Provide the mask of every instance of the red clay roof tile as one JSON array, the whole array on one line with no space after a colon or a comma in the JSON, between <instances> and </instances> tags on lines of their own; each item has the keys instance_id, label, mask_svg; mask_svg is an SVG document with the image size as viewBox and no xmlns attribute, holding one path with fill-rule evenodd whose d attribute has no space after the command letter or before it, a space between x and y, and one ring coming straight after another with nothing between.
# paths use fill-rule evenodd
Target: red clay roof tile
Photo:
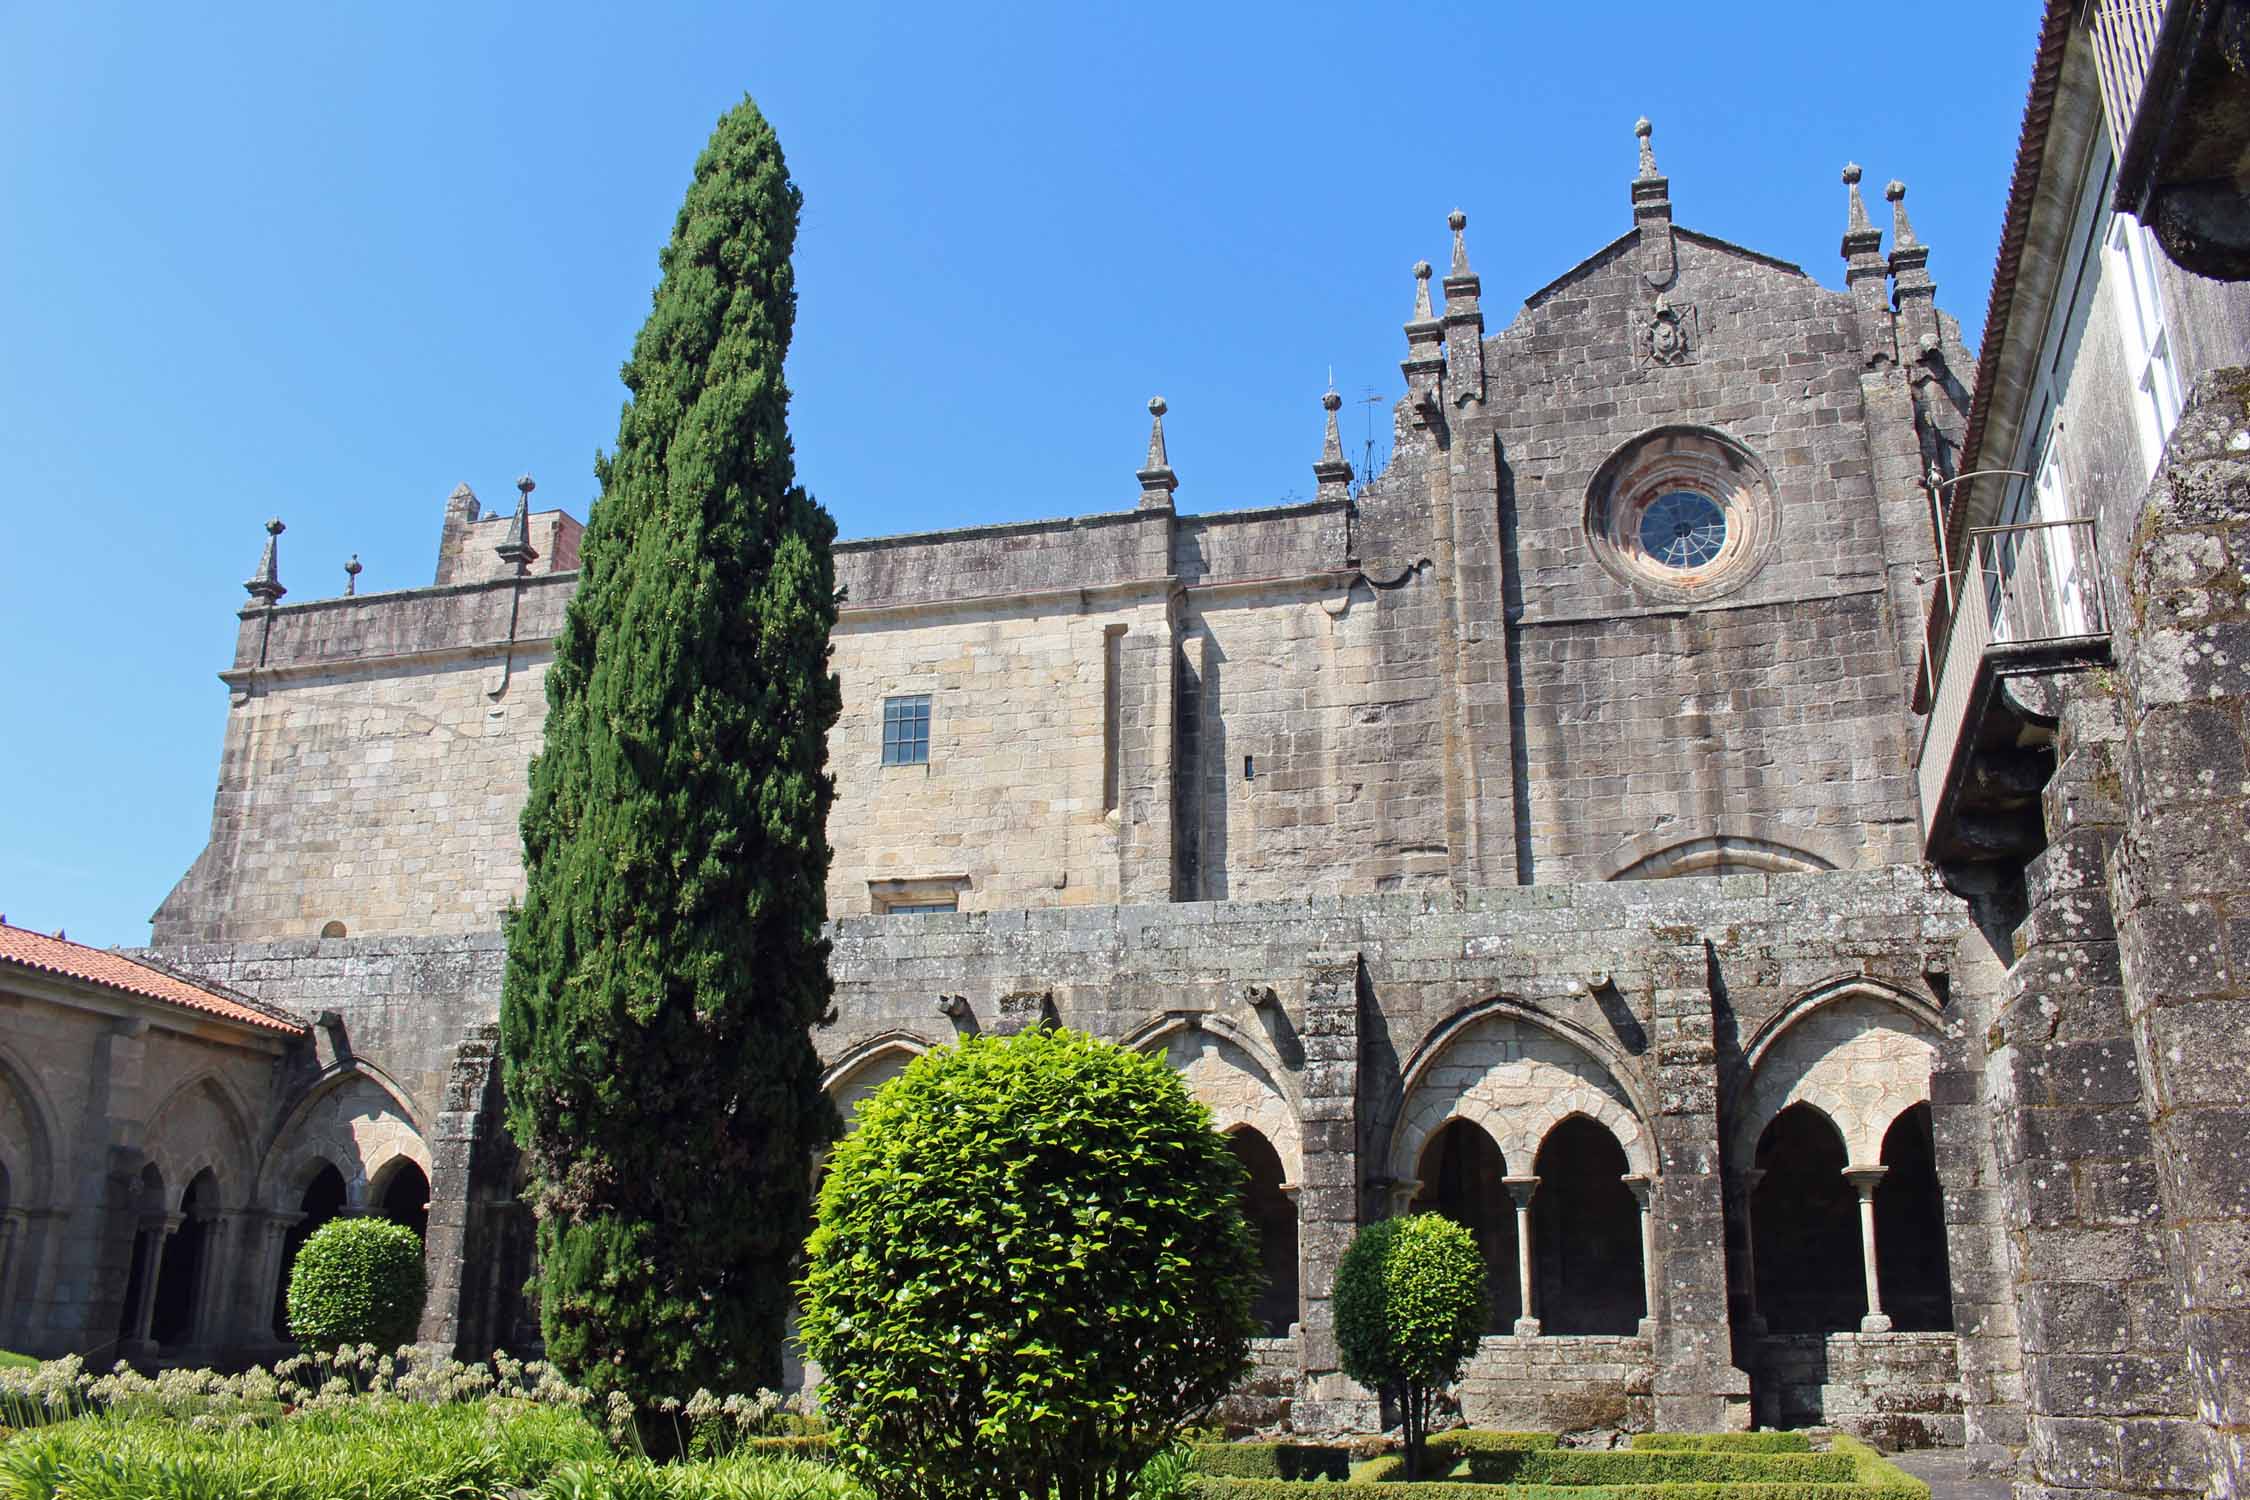
<instances>
[{"instance_id":1,"label":"red clay roof tile","mask_svg":"<svg viewBox=\"0 0 2250 1500\"><path fill-rule=\"evenodd\" d=\"M298 1035L307 1029L304 1023L245 999L176 976L154 966L111 952L0 922L0 966L12 965L43 973L84 981L273 1033Z\"/></svg>"}]
</instances>

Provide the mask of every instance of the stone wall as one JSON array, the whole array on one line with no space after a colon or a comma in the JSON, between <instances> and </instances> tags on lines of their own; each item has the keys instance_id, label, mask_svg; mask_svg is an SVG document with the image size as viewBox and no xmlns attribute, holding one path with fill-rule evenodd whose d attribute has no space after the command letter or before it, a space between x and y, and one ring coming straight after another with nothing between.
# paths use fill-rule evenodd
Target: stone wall
<instances>
[{"instance_id":1,"label":"stone wall","mask_svg":"<svg viewBox=\"0 0 2250 1500\"><path fill-rule=\"evenodd\" d=\"M1392 469L1357 498L1188 517L1164 507L837 544L844 601L834 641L845 711L833 735L832 912L864 914L893 899L950 895L975 910L1583 880L1694 868L1871 868L1913 856L1905 696L1886 577L1928 551L1894 524L1913 499L1896 474L1877 485L1870 453L1916 445L1912 404L1868 405L1860 380L1875 314L1772 259L1667 225L1661 293L1626 237L1533 296L1508 328L1486 339L1466 258L1446 282L1456 386L1435 423L1410 399ZM569 518L541 512L542 563L527 579L499 576L494 527L465 489L447 504L438 587L243 611L210 844L157 916L157 943L402 935L485 932L520 889L516 820L544 717L543 666L574 580ZM1668 432L1713 446L1740 540L1708 576L1623 568L1603 516L1604 475L1620 450ZM922 767L881 765L882 699L926 691L932 697L932 758ZM1669 318L1686 342L1660 359L1644 335Z\"/></svg>"},{"instance_id":2,"label":"stone wall","mask_svg":"<svg viewBox=\"0 0 2250 1500\"><path fill-rule=\"evenodd\" d=\"M518 818L546 714L542 679L574 574L518 582L472 585L245 611L234 666L225 674L230 700L209 843L155 915L152 941L161 945L313 938L341 923L340 937L490 933L522 886Z\"/></svg>"},{"instance_id":3,"label":"stone wall","mask_svg":"<svg viewBox=\"0 0 2250 1500\"><path fill-rule=\"evenodd\" d=\"M2250 614L2243 583L2250 575L2250 369L2218 370L2197 384L2134 530L2122 629L2119 768L2127 825L2108 871L2124 997L2154 1171L2130 1181L2131 1203L2154 1220L2170 1290L2159 1327L2186 1360L2165 1370L2167 1381L2185 1381L2202 1429L2155 1427L2128 1461L2164 1479L2232 1495L2250 1489L2250 1172L2241 1147L2250 1130L2243 1080L2250 1072L2250 750Z\"/></svg>"},{"instance_id":4,"label":"stone wall","mask_svg":"<svg viewBox=\"0 0 2250 1500\"><path fill-rule=\"evenodd\" d=\"M1756 1341L1756 1364L1765 1386L1759 1417L1761 1424L1786 1427L1827 1424L1887 1449L1961 1446L1964 1440L1957 1342L1950 1333L1845 1333L1769 1335Z\"/></svg>"},{"instance_id":5,"label":"stone wall","mask_svg":"<svg viewBox=\"0 0 2250 1500\"><path fill-rule=\"evenodd\" d=\"M838 917L881 910L886 892L955 897L963 910L1116 903L1130 892L1144 899L1170 896L1170 735L1158 736L1158 755L1128 753L1127 727L1170 718L1172 636L1166 592L1160 586L1089 605L1081 597L941 608L903 618L889 611L852 610L838 625L833 656L845 707L830 737L830 768L837 785L828 904ZM923 764L882 764L884 700L909 694L928 697L929 753Z\"/></svg>"},{"instance_id":6,"label":"stone wall","mask_svg":"<svg viewBox=\"0 0 2250 1500\"><path fill-rule=\"evenodd\" d=\"M1462 1416L1471 1426L1516 1431L1584 1432L1606 1430L1633 1432L1653 1430L1653 1358L1648 1340L1636 1337L1573 1336L1564 1338L1495 1336L1482 1339L1457 1391Z\"/></svg>"}]
</instances>

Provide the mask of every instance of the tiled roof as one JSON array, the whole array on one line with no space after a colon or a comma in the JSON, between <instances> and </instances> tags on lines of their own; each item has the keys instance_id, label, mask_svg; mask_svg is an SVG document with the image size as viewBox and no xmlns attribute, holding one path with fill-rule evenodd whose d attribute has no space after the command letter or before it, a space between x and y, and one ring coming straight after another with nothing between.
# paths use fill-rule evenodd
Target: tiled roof
<instances>
[{"instance_id":1,"label":"tiled roof","mask_svg":"<svg viewBox=\"0 0 2250 1500\"><path fill-rule=\"evenodd\" d=\"M116 953L16 927L0 920L0 971L10 966L83 981L273 1033L296 1035L305 1032L305 1024L275 1010L208 986L182 979L161 969Z\"/></svg>"},{"instance_id":2,"label":"tiled roof","mask_svg":"<svg viewBox=\"0 0 2250 1500\"><path fill-rule=\"evenodd\" d=\"M2001 238L1982 336L1978 371L1959 467L1964 474L1982 466L1983 439L2016 288L2016 278L2027 239L2032 209L2045 159L2045 148L2077 5L2076 0L2046 0L2013 173L2004 212ZM1948 516L1948 530L1958 532L1962 496Z\"/></svg>"}]
</instances>

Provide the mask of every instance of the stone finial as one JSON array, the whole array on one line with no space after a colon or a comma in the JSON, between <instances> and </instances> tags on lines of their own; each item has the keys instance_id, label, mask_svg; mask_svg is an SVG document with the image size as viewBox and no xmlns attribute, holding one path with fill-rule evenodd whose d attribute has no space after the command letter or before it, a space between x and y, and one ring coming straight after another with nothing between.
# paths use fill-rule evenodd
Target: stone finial
<instances>
[{"instance_id":1,"label":"stone finial","mask_svg":"<svg viewBox=\"0 0 2250 1500\"><path fill-rule=\"evenodd\" d=\"M1893 178L1885 188L1885 196L1892 206L1893 218L1893 250L1905 249L1919 244L1909 221L1905 205L1906 187L1902 181Z\"/></svg>"},{"instance_id":2,"label":"stone finial","mask_svg":"<svg viewBox=\"0 0 2250 1500\"><path fill-rule=\"evenodd\" d=\"M1848 215L1847 234L1870 232L1872 227L1869 220L1859 184L1862 178L1862 168L1856 163L1847 163L1842 172L1842 180L1848 191Z\"/></svg>"},{"instance_id":3,"label":"stone finial","mask_svg":"<svg viewBox=\"0 0 2250 1500\"><path fill-rule=\"evenodd\" d=\"M1409 352L1400 365L1407 381L1407 392L1415 426L1426 426L1430 418L1442 409L1441 387L1444 379L1446 329L1433 310L1430 286L1433 268L1427 260L1417 261L1413 268L1416 286L1413 316L1404 327Z\"/></svg>"},{"instance_id":4,"label":"stone finial","mask_svg":"<svg viewBox=\"0 0 2250 1500\"><path fill-rule=\"evenodd\" d=\"M472 521L477 520L481 512L478 498L469 484L462 481L448 497L449 508L462 512L464 519Z\"/></svg>"},{"instance_id":5,"label":"stone finial","mask_svg":"<svg viewBox=\"0 0 2250 1500\"><path fill-rule=\"evenodd\" d=\"M1169 507L1172 503L1171 497L1177 486L1177 477L1169 465L1163 422L1168 406L1162 396L1155 396L1146 403L1152 422L1145 467L1136 473L1142 489L1140 504L1142 508Z\"/></svg>"},{"instance_id":6,"label":"stone finial","mask_svg":"<svg viewBox=\"0 0 2250 1500\"><path fill-rule=\"evenodd\" d=\"M528 498L537 485L528 473L516 481L519 497L518 505L503 539L495 549L500 558L520 576L526 573L530 564L538 555L528 539Z\"/></svg>"},{"instance_id":7,"label":"stone finial","mask_svg":"<svg viewBox=\"0 0 2250 1500\"><path fill-rule=\"evenodd\" d=\"M1323 449L1321 459L1312 466L1317 485L1316 499L1349 499L1349 486L1353 477L1353 468L1344 458L1341 444L1338 415L1342 402L1340 394L1332 387L1321 397L1325 415Z\"/></svg>"},{"instance_id":8,"label":"stone finial","mask_svg":"<svg viewBox=\"0 0 2250 1500\"><path fill-rule=\"evenodd\" d=\"M356 553L350 556L344 567L347 578L345 597L352 597L356 595L356 578L364 570Z\"/></svg>"},{"instance_id":9,"label":"stone finial","mask_svg":"<svg viewBox=\"0 0 2250 1500\"><path fill-rule=\"evenodd\" d=\"M277 516L266 523L267 537L256 572L243 586L252 599L268 607L275 605L288 592L278 579L278 538L287 528Z\"/></svg>"},{"instance_id":10,"label":"stone finial","mask_svg":"<svg viewBox=\"0 0 2250 1500\"><path fill-rule=\"evenodd\" d=\"M1651 288L1664 289L1677 279L1678 266L1672 231L1672 216L1668 180L1659 172L1653 155L1651 123L1645 116L1636 122L1636 134L1639 140L1639 171L1629 189L1638 236L1638 257L1643 278Z\"/></svg>"},{"instance_id":11,"label":"stone finial","mask_svg":"<svg viewBox=\"0 0 2250 1500\"><path fill-rule=\"evenodd\" d=\"M1917 238L1906 213L1904 182L1893 179L1884 190L1893 210L1893 244L1888 260L1898 318L1897 334L1901 350L1911 349L1919 378L1928 378L1932 364L1942 362L1942 326L1934 305L1935 287L1928 271L1929 249Z\"/></svg>"},{"instance_id":12,"label":"stone finial","mask_svg":"<svg viewBox=\"0 0 2250 1500\"><path fill-rule=\"evenodd\" d=\"M1453 238L1450 270L1443 284L1446 301L1444 316L1448 354L1448 385L1456 405L1481 403L1484 393L1480 280L1470 267L1465 245L1466 214L1457 209L1448 215L1447 222Z\"/></svg>"}]
</instances>

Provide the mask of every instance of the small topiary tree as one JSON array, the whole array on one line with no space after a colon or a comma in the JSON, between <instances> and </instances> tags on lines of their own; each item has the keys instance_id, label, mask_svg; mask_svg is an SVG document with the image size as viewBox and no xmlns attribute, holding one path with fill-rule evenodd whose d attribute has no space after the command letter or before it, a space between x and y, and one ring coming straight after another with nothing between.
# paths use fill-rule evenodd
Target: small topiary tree
<instances>
[{"instance_id":1,"label":"small topiary tree","mask_svg":"<svg viewBox=\"0 0 2250 1500\"><path fill-rule=\"evenodd\" d=\"M876 1494L910 1500L1022 1495L1055 1500L1124 1500L1142 1466L1220 1399L1245 1370L1258 1268L1255 1243L1238 1207L1241 1167L1168 1064L1071 1031L1033 1031L1006 1038L971 1037L923 1056L861 1107L857 1130L836 1147L822 1191L803 1289L802 1342L824 1371L823 1403L837 1425L836 1453Z\"/></svg>"},{"instance_id":2,"label":"small topiary tree","mask_svg":"<svg viewBox=\"0 0 2250 1500\"><path fill-rule=\"evenodd\" d=\"M1422 1478L1431 1401L1436 1394L1459 1379L1462 1366L1475 1349L1487 1317L1484 1261L1470 1230L1435 1213L1379 1221L1360 1230L1340 1262L1335 1285L1336 1328L1343 1370L1354 1380L1398 1401L1405 1423L1407 1480Z\"/></svg>"},{"instance_id":3,"label":"small topiary tree","mask_svg":"<svg viewBox=\"0 0 2250 1500\"><path fill-rule=\"evenodd\" d=\"M293 1263L285 1302L290 1334L307 1349L331 1351L344 1344L372 1344L385 1353L414 1338L427 1294L422 1240L409 1228L376 1218L343 1218L328 1222L306 1239Z\"/></svg>"}]
</instances>

